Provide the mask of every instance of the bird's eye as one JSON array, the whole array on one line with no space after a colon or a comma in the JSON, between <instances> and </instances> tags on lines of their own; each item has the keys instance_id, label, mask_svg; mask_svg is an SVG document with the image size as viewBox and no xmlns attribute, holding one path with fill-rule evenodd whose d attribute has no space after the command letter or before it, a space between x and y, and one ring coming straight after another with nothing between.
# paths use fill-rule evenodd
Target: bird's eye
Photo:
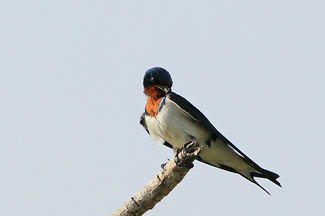
<instances>
[{"instance_id":1,"label":"bird's eye","mask_svg":"<svg viewBox=\"0 0 325 216\"><path fill-rule=\"evenodd\" d=\"M156 78L152 77L150 79L152 83L156 80L154 79Z\"/></svg>"}]
</instances>

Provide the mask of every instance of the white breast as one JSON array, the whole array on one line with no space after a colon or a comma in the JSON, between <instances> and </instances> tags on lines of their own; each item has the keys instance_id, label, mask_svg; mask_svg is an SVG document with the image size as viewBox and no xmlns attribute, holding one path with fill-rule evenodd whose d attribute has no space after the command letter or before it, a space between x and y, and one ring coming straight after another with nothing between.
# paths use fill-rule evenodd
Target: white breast
<instances>
[{"instance_id":1,"label":"white breast","mask_svg":"<svg viewBox=\"0 0 325 216\"><path fill-rule=\"evenodd\" d=\"M191 140L191 137L195 137L199 143L204 142L207 137L208 132L202 128L195 122L174 102L167 98L166 97L165 103L156 117L145 116L146 121L149 132L155 142L159 144L163 144L166 141L175 147L180 148L187 142Z\"/></svg>"}]
</instances>

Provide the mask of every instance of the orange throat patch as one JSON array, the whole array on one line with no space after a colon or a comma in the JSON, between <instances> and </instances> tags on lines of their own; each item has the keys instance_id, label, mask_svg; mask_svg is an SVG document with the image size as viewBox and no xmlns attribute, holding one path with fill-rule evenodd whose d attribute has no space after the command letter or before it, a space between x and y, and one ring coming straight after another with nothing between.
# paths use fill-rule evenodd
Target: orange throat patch
<instances>
[{"instance_id":1,"label":"orange throat patch","mask_svg":"<svg viewBox=\"0 0 325 216\"><path fill-rule=\"evenodd\" d=\"M151 96L148 96L147 99L147 103L145 108L147 113L151 116L156 116L158 112L158 108L161 101L162 97L161 97L157 99Z\"/></svg>"},{"instance_id":2,"label":"orange throat patch","mask_svg":"<svg viewBox=\"0 0 325 216\"><path fill-rule=\"evenodd\" d=\"M147 99L147 101L145 109L147 113L151 116L156 116L158 112L158 108L161 101L162 97L159 97L159 92L156 87L152 86L150 86L144 90L144 94L148 96Z\"/></svg>"}]
</instances>

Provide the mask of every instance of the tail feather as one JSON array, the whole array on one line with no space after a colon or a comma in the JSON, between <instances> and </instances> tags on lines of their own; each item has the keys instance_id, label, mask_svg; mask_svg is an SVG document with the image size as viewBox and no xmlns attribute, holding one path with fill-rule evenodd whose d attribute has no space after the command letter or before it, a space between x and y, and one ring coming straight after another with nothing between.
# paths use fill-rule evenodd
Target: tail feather
<instances>
[{"instance_id":1,"label":"tail feather","mask_svg":"<svg viewBox=\"0 0 325 216\"><path fill-rule=\"evenodd\" d=\"M280 177L279 175L271 171L262 168L256 164L247 164L249 168L245 171L236 170L236 169L231 167L224 164L216 164L210 163L204 160L199 156L197 159L199 161L210 165L231 172L236 173L242 176L246 179L255 184L263 190L268 194L271 195L267 190L263 187L254 179L255 177L268 179L269 180L277 185L281 187L281 185L276 179Z\"/></svg>"},{"instance_id":2,"label":"tail feather","mask_svg":"<svg viewBox=\"0 0 325 216\"><path fill-rule=\"evenodd\" d=\"M250 175L246 175L242 173L237 172L239 173L239 174L251 182L255 184L263 190L269 195L271 195L266 189L257 182L254 178L255 177L265 178L268 179L277 185L281 187L281 184L275 179L279 177L279 175L270 171L263 169L263 171L262 173L252 172L248 174Z\"/></svg>"},{"instance_id":3,"label":"tail feather","mask_svg":"<svg viewBox=\"0 0 325 216\"><path fill-rule=\"evenodd\" d=\"M252 177L257 177L264 178L268 179L277 185L281 187L280 181L279 183L276 179L280 177L279 175L271 171L264 169L260 168L262 169L258 170L260 173L255 172L251 173Z\"/></svg>"},{"instance_id":4,"label":"tail feather","mask_svg":"<svg viewBox=\"0 0 325 216\"><path fill-rule=\"evenodd\" d=\"M263 190L269 195L271 195L268 191L257 182L256 181L253 177L252 179L254 179L249 181L251 181Z\"/></svg>"}]
</instances>

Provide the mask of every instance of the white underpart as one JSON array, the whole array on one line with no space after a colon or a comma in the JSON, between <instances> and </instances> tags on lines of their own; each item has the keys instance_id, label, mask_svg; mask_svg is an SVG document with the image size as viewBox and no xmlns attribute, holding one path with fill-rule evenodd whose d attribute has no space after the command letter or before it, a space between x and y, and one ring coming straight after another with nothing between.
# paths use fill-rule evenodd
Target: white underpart
<instances>
[{"instance_id":1,"label":"white underpart","mask_svg":"<svg viewBox=\"0 0 325 216\"><path fill-rule=\"evenodd\" d=\"M186 143L191 140L191 136L195 138L199 144L203 147L200 156L203 160L216 166L223 164L233 168L242 174L250 178L249 172L255 170L255 169L250 166L228 145L224 143L219 139L215 141L211 141L211 146L209 147L206 143L210 136L211 132L201 126L196 122L174 102L167 98L164 105L157 116L155 117L146 116L146 123L150 134L155 142L162 145L166 141L177 148L181 148Z\"/></svg>"}]
</instances>

